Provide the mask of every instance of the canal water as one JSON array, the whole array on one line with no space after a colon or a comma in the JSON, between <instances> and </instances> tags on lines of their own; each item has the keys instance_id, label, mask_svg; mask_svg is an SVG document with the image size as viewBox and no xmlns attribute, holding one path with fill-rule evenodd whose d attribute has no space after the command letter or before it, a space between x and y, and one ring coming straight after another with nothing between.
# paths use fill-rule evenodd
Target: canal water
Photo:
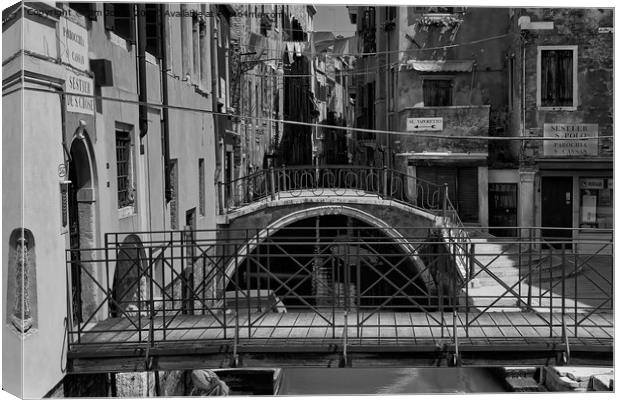
<instances>
[{"instance_id":1,"label":"canal water","mask_svg":"<svg viewBox=\"0 0 620 400\"><path fill-rule=\"evenodd\" d=\"M290 368L282 370L282 378L278 395L374 395L407 394L444 393L448 394L461 393L489 393L506 392L502 379L496 376L491 369L469 367L465 368L317 368Z\"/></svg>"}]
</instances>

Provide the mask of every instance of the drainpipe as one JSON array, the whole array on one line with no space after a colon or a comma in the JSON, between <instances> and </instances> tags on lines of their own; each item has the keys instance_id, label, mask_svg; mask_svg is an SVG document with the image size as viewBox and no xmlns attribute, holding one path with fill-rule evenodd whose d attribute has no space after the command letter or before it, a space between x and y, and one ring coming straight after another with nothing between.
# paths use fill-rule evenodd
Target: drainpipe
<instances>
[{"instance_id":1,"label":"drainpipe","mask_svg":"<svg viewBox=\"0 0 620 400\"><path fill-rule=\"evenodd\" d=\"M167 75L168 67L167 63L166 30L166 24L162 17L160 21L160 51L162 99L162 103L164 106L162 109L161 128L162 132L162 149L164 160L164 184L165 198L166 202L171 201L172 197L170 177L170 160L169 137L169 110L166 106L168 105L168 84ZM165 16L166 5L162 4L160 6L160 16Z\"/></svg>"},{"instance_id":2,"label":"drainpipe","mask_svg":"<svg viewBox=\"0 0 620 400\"><path fill-rule=\"evenodd\" d=\"M148 123L147 106L143 103L147 103L147 92L146 61L145 57L146 49L146 27L144 14L146 16L145 6L144 2L137 5L137 31L138 35L137 40L138 56L138 75L139 93L138 93L140 105L139 106L139 124L140 136L141 142L148 130Z\"/></svg>"},{"instance_id":3,"label":"drainpipe","mask_svg":"<svg viewBox=\"0 0 620 400\"><path fill-rule=\"evenodd\" d=\"M211 23L216 25L212 27L211 32L216 33L211 36L212 44L211 49L212 83L211 81L212 105L213 111L218 112L218 100L219 92L218 88L219 82L219 68L218 64L219 60L219 56L218 37L223 33L216 30L217 24L216 20L214 18ZM220 135L220 120L221 116L218 114L213 117L215 137L215 143L218 143L222 149L224 145L223 136ZM225 159L221 155L221 149L216 149L216 165L217 163L218 154L220 157L220 176L217 178L223 183L225 182L224 175ZM214 15L218 15L218 5L211 5L212 9Z\"/></svg>"}]
</instances>

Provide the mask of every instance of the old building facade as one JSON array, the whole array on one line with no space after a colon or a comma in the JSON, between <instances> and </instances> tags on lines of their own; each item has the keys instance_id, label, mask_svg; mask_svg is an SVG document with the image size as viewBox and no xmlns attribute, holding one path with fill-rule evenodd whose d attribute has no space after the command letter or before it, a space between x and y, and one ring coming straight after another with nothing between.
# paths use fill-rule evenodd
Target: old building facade
<instances>
[{"instance_id":1,"label":"old building facade","mask_svg":"<svg viewBox=\"0 0 620 400\"><path fill-rule=\"evenodd\" d=\"M447 183L451 199L464 222L486 226L488 222L488 191L489 167L493 166L488 140L459 140L471 136L487 137L506 134L507 96L505 86L505 38L508 31L508 10L499 8L427 7L358 7L357 12L349 12L357 20L361 61L355 70L361 74L357 97L358 126L402 132L398 135L378 133L375 139L367 133L360 133L358 143L367 148L367 152L361 152L361 162L382 160L384 166L393 167L421 180L439 184ZM481 23L493 18L495 24Z\"/></svg>"},{"instance_id":2,"label":"old building facade","mask_svg":"<svg viewBox=\"0 0 620 400\"><path fill-rule=\"evenodd\" d=\"M510 100L514 111L511 120L512 134L539 139L523 142L518 150L520 158L519 179L519 224L523 226L542 226L563 228L543 230L543 237L593 238L610 236L613 225L613 45L613 9L560 9L540 8L536 9L516 9L511 12L511 29L515 33L512 45L511 60Z\"/></svg>"},{"instance_id":3,"label":"old building facade","mask_svg":"<svg viewBox=\"0 0 620 400\"><path fill-rule=\"evenodd\" d=\"M211 43L214 28L208 4L180 4L78 3L19 3L3 12L4 63L3 112L14 117L3 119L3 157L8 166L4 189L10 186L22 190L4 190L3 225L3 293L7 306L3 310L3 337L3 363L15 366L4 370L5 389L25 397L42 397L63 380L66 363L66 325L109 313L107 307L98 307L105 295L89 276L123 286L123 276L136 277L122 261L107 270L88 261L97 254L85 252L68 264L64 249L103 247L106 232L117 232L125 247L138 251L143 241L152 239L131 232L215 227L216 205L215 190L217 145L210 96L214 96ZM19 295L29 298L25 313L10 306ZM70 309L63 294L69 286L72 292ZM118 294L120 303L132 296ZM12 315L24 316L21 321L12 321ZM17 285L20 276L25 277L25 285Z\"/></svg>"},{"instance_id":4,"label":"old building facade","mask_svg":"<svg viewBox=\"0 0 620 400\"><path fill-rule=\"evenodd\" d=\"M612 93L610 75L612 71L611 32L612 10L523 9L460 7L357 7L349 6L350 21L356 23L359 57L356 63L356 127L401 132L397 134L355 132L355 162L359 164L394 167L422 180L446 184L461 218L465 223L496 228L491 233L502 236L517 236L517 226L557 226L565 228L591 228L590 232L551 230L542 235L592 236L596 229L611 228L612 168ZM583 137L593 139L579 141L541 140L545 138ZM561 199L564 212L555 208ZM466 139L469 135L485 139Z\"/></svg>"}]
</instances>

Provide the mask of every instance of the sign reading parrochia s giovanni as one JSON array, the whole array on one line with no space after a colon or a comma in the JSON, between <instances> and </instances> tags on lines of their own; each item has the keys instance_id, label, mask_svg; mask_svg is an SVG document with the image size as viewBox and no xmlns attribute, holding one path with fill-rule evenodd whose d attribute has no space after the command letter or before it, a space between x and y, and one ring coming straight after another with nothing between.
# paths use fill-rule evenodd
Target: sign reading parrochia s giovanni
<instances>
[{"instance_id":1,"label":"sign reading parrochia s giovanni","mask_svg":"<svg viewBox=\"0 0 620 400\"><path fill-rule=\"evenodd\" d=\"M72 93L90 96L93 96L93 79L89 77L76 74L76 73L67 69L67 75L65 83L66 101L66 111L71 112L81 113L93 115L95 111L94 100L92 97L76 96L69 95Z\"/></svg>"},{"instance_id":2,"label":"sign reading parrochia s giovanni","mask_svg":"<svg viewBox=\"0 0 620 400\"><path fill-rule=\"evenodd\" d=\"M544 124L544 138L552 138L555 140L544 140L543 149L544 156L594 156L598 155L598 124L557 124Z\"/></svg>"},{"instance_id":3,"label":"sign reading parrochia s giovanni","mask_svg":"<svg viewBox=\"0 0 620 400\"><path fill-rule=\"evenodd\" d=\"M73 22L61 17L58 24L58 34L60 46L60 53L61 61L70 65L80 70L89 70L88 45L88 37L87 30Z\"/></svg>"}]
</instances>

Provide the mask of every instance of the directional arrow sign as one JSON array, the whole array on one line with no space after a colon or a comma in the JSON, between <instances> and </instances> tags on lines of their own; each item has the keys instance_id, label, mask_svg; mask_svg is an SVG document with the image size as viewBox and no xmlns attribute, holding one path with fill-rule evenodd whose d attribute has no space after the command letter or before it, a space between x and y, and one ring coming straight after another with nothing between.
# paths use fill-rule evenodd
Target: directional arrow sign
<instances>
[{"instance_id":1,"label":"directional arrow sign","mask_svg":"<svg viewBox=\"0 0 620 400\"><path fill-rule=\"evenodd\" d=\"M443 131L443 117L433 117L431 118L407 118L407 124L406 131Z\"/></svg>"}]
</instances>

